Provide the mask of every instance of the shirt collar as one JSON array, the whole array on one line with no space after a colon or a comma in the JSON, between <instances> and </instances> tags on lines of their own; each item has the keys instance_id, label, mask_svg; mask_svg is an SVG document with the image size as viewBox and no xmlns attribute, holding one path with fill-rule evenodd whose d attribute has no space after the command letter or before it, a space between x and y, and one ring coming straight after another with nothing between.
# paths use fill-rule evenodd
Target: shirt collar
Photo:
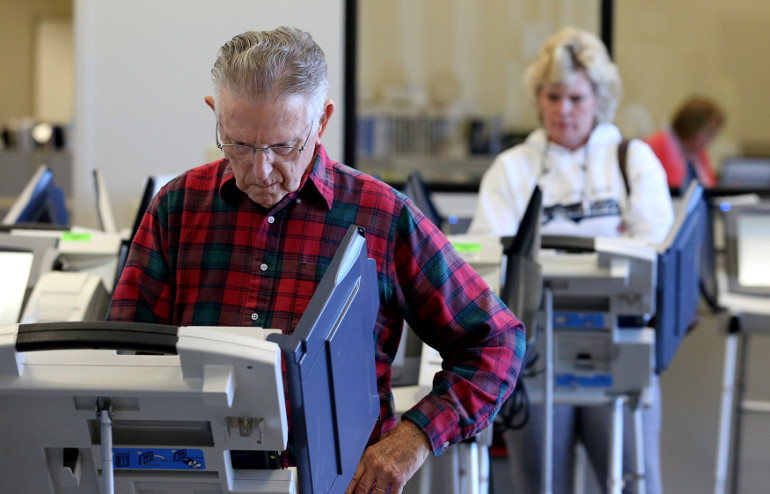
<instances>
[{"instance_id":1,"label":"shirt collar","mask_svg":"<svg viewBox=\"0 0 770 494\"><path fill-rule=\"evenodd\" d=\"M328 156L323 145L319 143L316 147L309 173L302 178L298 190L281 200L277 207L281 208L281 205L293 200L297 197L309 198L314 195L324 201L327 209L331 209L333 201L334 179L333 167L334 163ZM231 164L223 158L222 163L224 167L219 186L220 197L226 202L238 201L244 194L237 188Z\"/></svg>"},{"instance_id":2,"label":"shirt collar","mask_svg":"<svg viewBox=\"0 0 770 494\"><path fill-rule=\"evenodd\" d=\"M317 193L326 203L327 209L331 209L333 202L334 180L334 171L333 173L334 162L328 156L323 145L319 144L316 149L313 168L308 176L306 181L312 183L315 187L308 187L300 186L300 192L303 188L314 189Z\"/></svg>"}]
</instances>

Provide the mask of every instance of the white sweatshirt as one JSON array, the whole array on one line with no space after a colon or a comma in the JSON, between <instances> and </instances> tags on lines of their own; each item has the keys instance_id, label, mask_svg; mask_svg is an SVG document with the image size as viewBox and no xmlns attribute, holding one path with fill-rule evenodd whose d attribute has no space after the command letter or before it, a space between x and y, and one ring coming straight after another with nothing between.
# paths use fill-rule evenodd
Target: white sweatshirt
<instances>
[{"instance_id":1,"label":"white sweatshirt","mask_svg":"<svg viewBox=\"0 0 770 494\"><path fill-rule=\"evenodd\" d=\"M641 140L633 140L628 147L626 165L630 196L626 194L625 185L617 158L617 148L623 137L615 125L605 123L597 126L592 132L586 145L574 151L548 141L544 129L538 129L528 136L525 142L501 153L482 177L477 208L468 232L474 234L515 235L534 186L538 183L543 193L542 234L584 236L628 236L643 239L655 244L663 241L673 222L674 214L664 170L649 146Z\"/></svg>"}]
</instances>

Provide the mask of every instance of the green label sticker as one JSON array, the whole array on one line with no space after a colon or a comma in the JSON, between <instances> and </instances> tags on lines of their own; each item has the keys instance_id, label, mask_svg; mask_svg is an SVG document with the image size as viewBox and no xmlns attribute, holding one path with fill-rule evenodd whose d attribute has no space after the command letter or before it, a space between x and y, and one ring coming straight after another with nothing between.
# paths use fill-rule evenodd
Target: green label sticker
<instances>
[{"instance_id":1,"label":"green label sticker","mask_svg":"<svg viewBox=\"0 0 770 494\"><path fill-rule=\"evenodd\" d=\"M453 244L454 248L459 252L480 252L481 248L481 244L476 242L458 242Z\"/></svg>"},{"instance_id":2,"label":"green label sticker","mask_svg":"<svg viewBox=\"0 0 770 494\"><path fill-rule=\"evenodd\" d=\"M92 233L68 232L63 232L61 239L62 242L90 242L92 238Z\"/></svg>"}]
</instances>

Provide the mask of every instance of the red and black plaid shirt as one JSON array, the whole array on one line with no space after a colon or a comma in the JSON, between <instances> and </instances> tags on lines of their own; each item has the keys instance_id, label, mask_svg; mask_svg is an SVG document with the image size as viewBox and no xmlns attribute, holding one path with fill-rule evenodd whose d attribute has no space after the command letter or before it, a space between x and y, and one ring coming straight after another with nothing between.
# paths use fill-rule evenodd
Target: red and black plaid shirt
<instances>
[{"instance_id":1,"label":"red and black plaid shirt","mask_svg":"<svg viewBox=\"0 0 770 494\"><path fill-rule=\"evenodd\" d=\"M525 347L523 326L475 272L462 260L445 237L405 196L380 181L330 160L322 146L317 147L312 170L297 189L268 211L253 202L237 188L229 163L224 159L188 171L166 185L150 205L132 245L124 271L114 293L109 315L110 320L155 322L174 325L251 326L280 329L289 334L295 327L351 223L365 228L368 255L377 261L380 307L374 332L376 367L382 414L380 434L392 428L396 422L391 387L391 364L397 349L405 319L423 341L440 351L444 361L443 370L436 375L432 391L403 416L425 431L436 454L485 428L514 387Z\"/></svg>"}]
</instances>

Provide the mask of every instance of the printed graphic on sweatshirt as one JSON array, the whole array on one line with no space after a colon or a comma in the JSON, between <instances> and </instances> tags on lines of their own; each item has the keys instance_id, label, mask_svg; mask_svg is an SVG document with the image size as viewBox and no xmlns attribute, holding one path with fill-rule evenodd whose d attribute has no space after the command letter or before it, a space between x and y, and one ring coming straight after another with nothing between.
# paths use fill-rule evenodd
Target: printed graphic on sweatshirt
<instances>
[{"instance_id":1,"label":"printed graphic on sweatshirt","mask_svg":"<svg viewBox=\"0 0 770 494\"><path fill-rule=\"evenodd\" d=\"M550 222L559 217L564 218L577 223L587 219L612 216L620 217L621 213L619 203L614 199L604 199L591 202L589 207L585 208L583 202L565 205L559 204L548 206L543 208L542 224L546 225Z\"/></svg>"}]
</instances>

